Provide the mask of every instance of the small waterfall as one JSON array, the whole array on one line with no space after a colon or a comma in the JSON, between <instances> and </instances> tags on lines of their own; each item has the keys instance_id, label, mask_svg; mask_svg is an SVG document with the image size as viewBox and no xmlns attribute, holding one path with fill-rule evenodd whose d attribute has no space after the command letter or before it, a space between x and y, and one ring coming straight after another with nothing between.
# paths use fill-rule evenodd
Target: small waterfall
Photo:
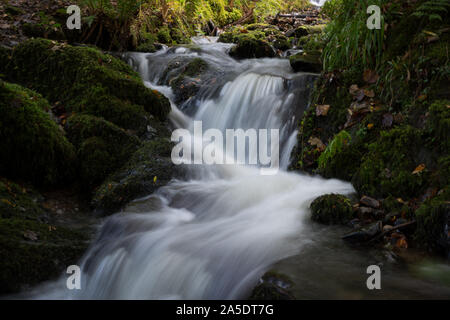
<instances>
[{"instance_id":1,"label":"small waterfall","mask_svg":"<svg viewBox=\"0 0 450 320\"><path fill-rule=\"evenodd\" d=\"M274 176L262 176L256 167L239 165L187 166L193 172L195 166L201 173L186 181L173 181L150 196L134 201L122 212L109 217L102 227L97 238L80 263L82 271L82 290L65 290L65 278L40 289L37 298L113 299L227 299L246 298L264 271L276 262L299 252L307 240L301 237L310 202L318 196L328 193L350 194L354 190L349 183L292 173L281 170ZM154 54L129 54L130 61L141 74L147 86L158 89L171 99L173 93L164 81L165 68L173 58L200 57L224 73L223 81L219 81L209 92L199 92L191 106L196 111L188 118L173 103L171 116L174 124L190 128L193 120L202 120L205 128L216 128L222 131L229 128L280 129L281 163L285 169L296 140L296 128L299 118L307 105L309 88L315 75L292 73L286 59L266 59L235 61L225 54L230 45L198 41L201 50L193 51L189 48L164 49Z\"/></svg>"}]
</instances>

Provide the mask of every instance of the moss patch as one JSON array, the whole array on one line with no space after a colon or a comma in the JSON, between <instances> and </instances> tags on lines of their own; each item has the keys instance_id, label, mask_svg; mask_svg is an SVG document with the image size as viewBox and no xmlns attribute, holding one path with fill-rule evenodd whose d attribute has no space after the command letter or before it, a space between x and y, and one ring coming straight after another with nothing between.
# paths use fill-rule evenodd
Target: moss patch
<instances>
[{"instance_id":1,"label":"moss patch","mask_svg":"<svg viewBox=\"0 0 450 320\"><path fill-rule=\"evenodd\" d=\"M141 143L138 138L128 133L123 129L103 119L89 115L74 115L68 119L66 126L68 137L78 150L78 155L80 162L80 179L90 188L99 184L114 170L124 164Z\"/></svg>"},{"instance_id":2,"label":"moss patch","mask_svg":"<svg viewBox=\"0 0 450 320\"><path fill-rule=\"evenodd\" d=\"M344 224L351 220L354 216L354 215L350 199L342 195L334 194L327 194L319 197L312 202L310 208L312 213L311 218L314 221L324 224Z\"/></svg>"},{"instance_id":3,"label":"moss patch","mask_svg":"<svg viewBox=\"0 0 450 320\"><path fill-rule=\"evenodd\" d=\"M75 160L75 150L65 137L63 132L50 117L48 113L49 107L48 102L39 95L18 85L0 81L0 109L2 115L0 119L0 159L1 167L0 172L5 176L30 181L38 185L48 186L60 183L73 177Z\"/></svg>"},{"instance_id":4,"label":"moss patch","mask_svg":"<svg viewBox=\"0 0 450 320\"><path fill-rule=\"evenodd\" d=\"M9 78L32 88L43 94L51 102L61 101L69 110L89 113L100 116L128 129L143 130L143 120L133 121L135 115L139 119L145 118L149 113L165 121L170 110L170 105L167 99L156 91L146 88L135 72L123 62L109 55L105 55L96 49L87 47L76 47L42 39L33 39L22 43L14 49L8 71Z\"/></svg>"}]
</instances>

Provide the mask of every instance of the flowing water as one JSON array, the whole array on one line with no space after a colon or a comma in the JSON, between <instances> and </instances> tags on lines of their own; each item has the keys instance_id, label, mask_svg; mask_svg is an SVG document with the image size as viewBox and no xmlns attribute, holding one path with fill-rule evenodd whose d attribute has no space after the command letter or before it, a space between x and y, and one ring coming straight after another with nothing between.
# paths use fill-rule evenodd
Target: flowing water
<instances>
[{"instance_id":1,"label":"flowing water","mask_svg":"<svg viewBox=\"0 0 450 320\"><path fill-rule=\"evenodd\" d=\"M197 38L195 47L164 48L153 54L128 54L129 61L140 73L147 86L159 90L173 101L176 97L168 85L166 67L176 59L200 57L212 67L213 84L201 89L198 94L177 106L172 102L171 119L175 127L183 127L192 130L193 120L202 120L204 128L231 129L280 129L280 171L275 175L261 175L257 166L235 165L186 165L187 179L173 181L153 194L133 202L125 210L106 219L100 229L96 240L80 262L82 273L82 290L67 290L65 286L66 277L36 289L33 298L114 299L225 299L247 298L263 273L273 266L291 276L295 283L294 289L299 298L367 297L365 268L370 264L391 261L381 254L357 251L346 247L339 238L338 229L323 228L309 223L308 208L312 200L320 195L330 193L350 194L355 191L349 183L287 172L290 155L296 141L296 127L302 113L308 105L308 96L314 75L292 73L287 59L266 59L235 61L226 54L231 45L216 43L210 38ZM405 271L395 271L392 279L399 279L391 296L402 298L411 287L425 288L434 287L426 280L410 280L413 276ZM420 297L442 297L449 293L443 288L436 292L419 294Z\"/></svg>"}]
</instances>

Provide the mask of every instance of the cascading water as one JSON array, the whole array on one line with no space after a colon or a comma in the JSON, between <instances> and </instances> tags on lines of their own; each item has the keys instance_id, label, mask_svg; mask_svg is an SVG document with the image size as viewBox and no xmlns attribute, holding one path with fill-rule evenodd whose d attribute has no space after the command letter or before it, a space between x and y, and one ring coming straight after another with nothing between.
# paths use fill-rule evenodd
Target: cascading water
<instances>
[{"instance_id":1,"label":"cascading water","mask_svg":"<svg viewBox=\"0 0 450 320\"><path fill-rule=\"evenodd\" d=\"M193 120L201 120L205 128L229 129L233 128L280 129L280 170L276 175L268 176L260 175L258 168L251 166L225 165L186 166L191 179L184 181L173 181L150 196L133 202L122 212L108 218L101 228L97 238L80 263L82 274L82 290L66 290L65 278L37 290L37 298L112 299L230 299L247 297L263 272L275 262L298 253L305 241L300 239L311 200L322 194L335 193L349 194L353 192L352 185L336 180L329 180L286 172L290 154L296 140L296 126L300 115L307 106L308 88L315 75L291 73L287 59L266 59L235 61L225 54L230 45L197 41L197 47L194 51L189 48L165 49L153 54L130 54L129 58L148 86L158 89L172 99L174 95L164 82L164 67L175 57L202 57L208 64L216 66L221 76L214 85L200 92L192 99L180 107L192 116L186 116L173 104L171 118L174 124L191 129Z\"/></svg>"}]
</instances>

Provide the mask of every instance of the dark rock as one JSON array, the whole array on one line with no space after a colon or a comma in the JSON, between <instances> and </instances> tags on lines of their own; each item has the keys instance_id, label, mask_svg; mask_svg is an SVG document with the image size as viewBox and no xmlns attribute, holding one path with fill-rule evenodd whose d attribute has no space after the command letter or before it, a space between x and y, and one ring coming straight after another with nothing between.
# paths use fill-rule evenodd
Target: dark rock
<instances>
[{"instance_id":1,"label":"dark rock","mask_svg":"<svg viewBox=\"0 0 450 320\"><path fill-rule=\"evenodd\" d=\"M295 296L288 290L292 285L292 281L286 276L273 271L269 271L260 279L259 283L253 290L249 300L295 300Z\"/></svg>"},{"instance_id":2,"label":"dark rock","mask_svg":"<svg viewBox=\"0 0 450 320\"><path fill-rule=\"evenodd\" d=\"M367 226L362 228L356 231L351 232L343 236L342 239L353 243L359 243L366 242L373 238L382 232L382 225L381 221L379 221Z\"/></svg>"},{"instance_id":3,"label":"dark rock","mask_svg":"<svg viewBox=\"0 0 450 320\"><path fill-rule=\"evenodd\" d=\"M321 72L322 68L322 66L320 62L319 55L315 55L303 53L299 53L289 57L290 64L292 68L295 72L303 71L304 72L310 72L317 73Z\"/></svg>"},{"instance_id":4,"label":"dark rock","mask_svg":"<svg viewBox=\"0 0 450 320\"><path fill-rule=\"evenodd\" d=\"M173 164L170 158L172 143L167 138L157 138L146 143L134 153L130 160L121 168L114 173L97 189L95 194L91 203L96 212L102 215L110 214L119 210L129 202L134 199L151 193L160 187L165 185L173 178L182 175L182 168Z\"/></svg>"},{"instance_id":5,"label":"dark rock","mask_svg":"<svg viewBox=\"0 0 450 320\"><path fill-rule=\"evenodd\" d=\"M377 200L373 198L367 196L363 196L360 200L360 203L364 205L372 208L379 209L381 205L380 201Z\"/></svg>"},{"instance_id":6,"label":"dark rock","mask_svg":"<svg viewBox=\"0 0 450 320\"><path fill-rule=\"evenodd\" d=\"M314 221L325 224L345 224L349 221L354 217L353 209L350 202L350 199L342 195L334 194L327 194L329 195L324 195L317 198L312 202L310 208L312 212L311 219Z\"/></svg>"}]
</instances>

